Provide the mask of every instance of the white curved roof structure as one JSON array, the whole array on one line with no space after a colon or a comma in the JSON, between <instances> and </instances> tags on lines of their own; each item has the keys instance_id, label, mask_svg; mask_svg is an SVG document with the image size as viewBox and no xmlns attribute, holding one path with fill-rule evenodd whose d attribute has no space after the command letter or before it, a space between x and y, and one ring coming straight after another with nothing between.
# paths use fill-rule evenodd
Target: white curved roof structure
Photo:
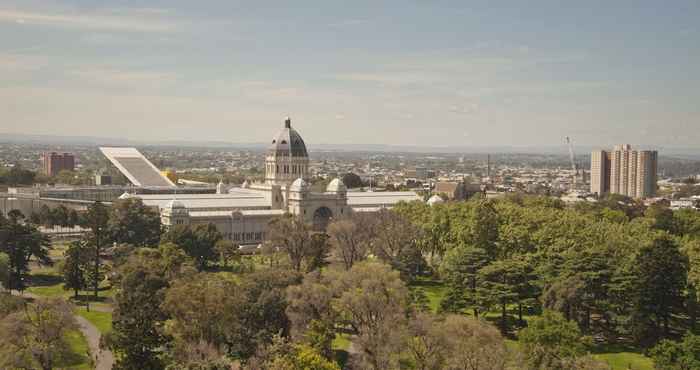
<instances>
[{"instance_id":1,"label":"white curved roof structure","mask_svg":"<svg viewBox=\"0 0 700 370\"><path fill-rule=\"evenodd\" d=\"M142 155L137 149L129 147L99 147L100 150L115 167L126 176L133 185L144 187L175 187L174 183L160 172L158 168Z\"/></svg>"}]
</instances>

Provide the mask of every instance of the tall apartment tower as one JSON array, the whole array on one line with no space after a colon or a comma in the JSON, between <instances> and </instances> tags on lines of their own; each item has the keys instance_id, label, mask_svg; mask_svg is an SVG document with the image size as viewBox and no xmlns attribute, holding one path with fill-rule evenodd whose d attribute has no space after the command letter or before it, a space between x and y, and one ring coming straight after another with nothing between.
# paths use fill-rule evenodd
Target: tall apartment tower
<instances>
[{"instance_id":1,"label":"tall apartment tower","mask_svg":"<svg viewBox=\"0 0 700 370\"><path fill-rule=\"evenodd\" d=\"M629 144L615 146L613 151L594 151L591 155L591 192L600 195L611 193L624 195L635 198L644 198L654 196L656 192L657 174L657 151L634 151Z\"/></svg>"},{"instance_id":2,"label":"tall apartment tower","mask_svg":"<svg viewBox=\"0 0 700 370\"><path fill-rule=\"evenodd\" d=\"M68 170L73 171L75 167L75 163L74 156L69 153L64 153L60 154L55 152L45 152L42 156L44 169L44 173L48 176L52 177L56 175L63 170Z\"/></svg>"}]
</instances>

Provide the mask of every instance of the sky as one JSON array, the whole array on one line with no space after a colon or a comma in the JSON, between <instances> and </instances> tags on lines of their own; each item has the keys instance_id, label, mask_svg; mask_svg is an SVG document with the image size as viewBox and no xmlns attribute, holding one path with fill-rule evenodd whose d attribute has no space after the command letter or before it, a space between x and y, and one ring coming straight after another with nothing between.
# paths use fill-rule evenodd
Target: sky
<instances>
[{"instance_id":1,"label":"sky","mask_svg":"<svg viewBox=\"0 0 700 370\"><path fill-rule=\"evenodd\" d=\"M700 147L700 0L570 1L378 1L308 1L164 0L160 1L32 0L1 0L0 5L0 129L1 133L108 137L159 141L168 140L266 142L281 126L286 115L309 144L382 144L428 146L562 146L566 135L577 144L603 147L622 142L650 146Z\"/></svg>"}]
</instances>

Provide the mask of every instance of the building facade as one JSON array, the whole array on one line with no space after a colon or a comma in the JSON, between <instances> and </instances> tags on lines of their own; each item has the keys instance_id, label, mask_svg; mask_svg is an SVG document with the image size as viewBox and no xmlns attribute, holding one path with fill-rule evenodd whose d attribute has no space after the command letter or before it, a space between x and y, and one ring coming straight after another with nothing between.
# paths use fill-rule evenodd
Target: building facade
<instances>
[{"instance_id":1,"label":"building facade","mask_svg":"<svg viewBox=\"0 0 700 370\"><path fill-rule=\"evenodd\" d=\"M217 194L124 194L121 198L134 197L141 198L144 204L159 210L162 224L168 227L174 225L214 224L224 237L240 245L255 245L265 240L269 223L273 218L288 214L299 217L318 230L322 230L333 220L345 217L354 212L375 212L391 207L402 201L420 201L421 197L413 192L350 192L339 178L332 180L322 192L312 191L309 182L309 158L305 143L299 134L291 125L291 120L286 118L282 129L271 141L265 160L265 179L258 183L245 182L242 186L226 189L222 183L217 186Z\"/></svg>"},{"instance_id":2,"label":"building facade","mask_svg":"<svg viewBox=\"0 0 700 370\"><path fill-rule=\"evenodd\" d=\"M75 160L73 155L69 153L64 153L60 154L55 152L45 152L42 156L43 165L44 169L44 173L48 176L52 177L57 175L61 171L66 170L73 171L75 167Z\"/></svg>"},{"instance_id":3,"label":"building facade","mask_svg":"<svg viewBox=\"0 0 700 370\"><path fill-rule=\"evenodd\" d=\"M629 144L615 146L612 151L594 150L591 155L591 175L590 188L591 192L600 196L607 194L619 194L635 198L644 198L653 197L656 193L658 161L658 151L634 151Z\"/></svg>"}]
</instances>

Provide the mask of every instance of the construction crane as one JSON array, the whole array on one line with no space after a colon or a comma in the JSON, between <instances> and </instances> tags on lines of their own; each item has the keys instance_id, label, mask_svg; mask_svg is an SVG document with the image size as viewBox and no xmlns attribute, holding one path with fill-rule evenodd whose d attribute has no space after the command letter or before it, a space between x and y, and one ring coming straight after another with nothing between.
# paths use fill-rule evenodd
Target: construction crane
<instances>
[{"instance_id":1,"label":"construction crane","mask_svg":"<svg viewBox=\"0 0 700 370\"><path fill-rule=\"evenodd\" d=\"M571 168L573 172L571 186L571 191L575 191L577 187L577 180L579 175L577 167L575 161L575 156L573 147L573 143L570 137L568 136L567 135L565 139L568 146Z\"/></svg>"}]
</instances>

